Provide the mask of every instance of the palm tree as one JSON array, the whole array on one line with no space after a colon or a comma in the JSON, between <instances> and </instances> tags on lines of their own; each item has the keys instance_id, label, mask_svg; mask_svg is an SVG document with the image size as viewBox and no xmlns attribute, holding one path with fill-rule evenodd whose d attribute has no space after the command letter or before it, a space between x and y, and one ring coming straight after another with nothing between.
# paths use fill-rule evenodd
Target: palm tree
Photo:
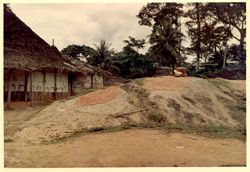
<instances>
[{"instance_id":1,"label":"palm tree","mask_svg":"<svg viewBox=\"0 0 250 172\"><path fill-rule=\"evenodd\" d=\"M109 48L111 47L111 43L107 43L105 40L101 40L99 44L99 45L94 44L95 48L95 51L93 51L93 55L92 53L90 60L89 58L89 63L93 65L102 67L102 68L106 65L104 64L109 62L111 57L114 52L114 49L113 48Z\"/></svg>"},{"instance_id":2,"label":"palm tree","mask_svg":"<svg viewBox=\"0 0 250 172\"><path fill-rule=\"evenodd\" d=\"M135 39L135 38L131 36L130 35L128 40L124 40L123 42L127 44L127 46L131 47L135 47L138 54L138 49L144 48L145 46L144 47L145 41L145 39Z\"/></svg>"},{"instance_id":3,"label":"palm tree","mask_svg":"<svg viewBox=\"0 0 250 172\"><path fill-rule=\"evenodd\" d=\"M179 51L178 53L178 49L180 49L180 44L179 44L183 35L180 31L179 28L180 27L178 24L174 24L170 21L162 21L161 20L160 25L156 25L154 26L152 34L150 36L149 43L153 45L149 48L149 53L153 58L157 58L161 64L165 63L167 65L173 66L172 67L174 71L174 67L176 64L177 60L181 60L181 56Z\"/></svg>"},{"instance_id":4,"label":"palm tree","mask_svg":"<svg viewBox=\"0 0 250 172\"><path fill-rule=\"evenodd\" d=\"M106 40L101 40L99 44L99 45L94 44L95 48L95 49L92 54L90 58L89 57L89 62L90 64L101 68L108 71L113 72L120 73L120 69L113 65L114 62L113 57L114 53L115 55L115 50L112 48L111 47L112 44L105 41Z\"/></svg>"}]
</instances>

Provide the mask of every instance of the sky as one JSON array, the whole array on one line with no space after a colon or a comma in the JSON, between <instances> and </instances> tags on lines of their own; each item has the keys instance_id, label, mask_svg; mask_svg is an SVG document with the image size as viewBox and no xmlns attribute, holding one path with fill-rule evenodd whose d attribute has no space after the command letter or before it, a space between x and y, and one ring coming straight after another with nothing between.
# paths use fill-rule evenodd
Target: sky
<instances>
[{"instance_id":1,"label":"sky","mask_svg":"<svg viewBox=\"0 0 250 172\"><path fill-rule=\"evenodd\" d=\"M128 39L129 35L138 39L145 39L151 32L151 28L146 26L142 26L138 24L138 19L136 16L139 12L139 10L146 4L138 3L108 3L104 4L98 3L88 4L81 3L83 4L9 4L14 13L36 33L49 44L52 45L52 39L56 40L55 41L54 45L60 50L72 44L82 45L82 44L94 47L94 44L98 44L101 39L113 44L111 45L116 51L121 51L124 46L123 40ZM142 53L146 52L149 46L148 43L145 48L140 52Z\"/></svg>"},{"instance_id":2,"label":"sky","mask_svg":"<svg viewBox=\"0 0 250 172\"><path fill-rule=\"evenodd\" d=\"M36 33L49 44L52 45L52 39L54 39L54 45L60 50L72 44L81 45L85 45L95 48L94 44L98 44L100 40L104 40L112 44L112 46L117 52L122 50L125 45L122 40L128 39L128 35L139 39L144 39L148 40L148 36L151 32L152 28L145 26L138 25L138 19L136 16L140 10L147 3L94 3L62 4L64 3L56 4L48 4L44 3L38 4L32 4L24 3L26 4L11 3L10 6L14 13ZM187 29L183 25L182 30L186 36L185 41L181 42L186 48L190 42L186 32ZM140 53L146 53L150 45L147 42L144 49L139 50ZM190 62L196 57L194 56L188 56L187 62ZM234 39L231 43L238 43Z\"/></svg>"}]
</instances>

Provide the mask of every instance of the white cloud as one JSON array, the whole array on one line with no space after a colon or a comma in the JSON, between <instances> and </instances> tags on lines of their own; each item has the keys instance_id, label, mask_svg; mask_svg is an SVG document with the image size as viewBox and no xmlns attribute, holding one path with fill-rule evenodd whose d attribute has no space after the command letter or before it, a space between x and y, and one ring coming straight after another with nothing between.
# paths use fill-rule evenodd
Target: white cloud
<instances>
[{"instance_id":1,"label":"white cloud","mask_svg":"<svg viewBox=\"0 0 250 172\"><path fill-rule=\"evenodd\" d=\"M71 44L76 44L80 45L84 44L93 47L94 42L96 45L101 40L105 40L112 43L112 47L119 51L124 47L123 40L128 39L129 35L139 39L148 39L147 37L151 32L151 28L144 26L140 26L138 23L138 19L136 16L139 12L139 10L146 4L140 3L92 3L70 4L20 4L9 4L15 14L36 33L49 44L51 44L54 37L55 43L59 50ZM185 46L189 46L191 40L187 37L181 42ZM146 52L150 45L146 43L146 47L139 52ZM182 29L186 36L188 36L186 32L187 28L183 25ZM194 58L194 56L189 56L187 61L191 62ZM230 43L239 43L234 38ZM233 31L235 35L239 35L237 31Z\"/></svg>"},{"instance_id":2,"label":"white cloud","mask_svg":"<svg viewBox=\"0 0 250 172\"><path fill-rule=\"evenodd\" d=\"M73 44L93 46L94 43L98 44L99 40L105 40L111 43L116 50L120 51L124 45L122 41L128 38L129 35L140 39L145 38L150 32L150 28L138 25L138 20L136 16L144 4L134 3L126 4L128 3L114 4L110 3L106 4L98 4L100 3L90 4L81 4L9 4L15 14L35 32L48 43L51 44L54 37L55 41L55 44L58 48L60 50L68 45ZM146 47L143 52L147 51Z\"/></svg>"}]
</instances>

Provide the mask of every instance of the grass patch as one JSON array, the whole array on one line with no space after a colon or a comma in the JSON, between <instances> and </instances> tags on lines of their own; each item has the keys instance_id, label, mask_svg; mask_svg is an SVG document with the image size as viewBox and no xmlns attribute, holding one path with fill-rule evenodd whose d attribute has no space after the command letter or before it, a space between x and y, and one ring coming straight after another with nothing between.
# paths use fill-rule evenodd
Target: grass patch
<instances>
[{"instance_id":1,"label":"grass patch","mask_svg":"<svg viewBox=\"0 0 250 172\"><path fill-rule=\"evenodd\" d=\"M4 137L4 141L5 143L12 142L13 142L13 139L9 137L5 138Z\"/></svg>"},{"instance_id":2,"label":"grass patch","mask_svg":"<svg viewBox=\"0 0 250 172\"><path fill-rule=\"evenodd\" d=\"M243 111L246 112L246 102L244 101L237 101L236 104L236 106L238 109Z\"/></svg>"},{"instance_id":3,"label":"grass patch","mask_svg":"<svg viewBox=\"0 0 250 172\"><path fill-rule=\"evenodd\" d=\"M218 88L223 92L227 94L229 94L232 90L229 85L230 83L227 81L220 79L208 79L208 81Z\"/></svg>"},{"instance_id":4,"label":"grass patch","mask_svg":"<svg viewBox=\"0 0 250 172\"><path fill-rule=\"evenodd\" d=\"M181 106L173 99L169 98L167 99L168 105L168 107L170 107L174 109L176 110L174 111L180 112L181 108Z\"/></svg>"},{"instance_id":5,"label":"grass patch","mask_svg":"<svg viewBox=\"0 0 250 172\"><path fill-rule=\"evenodd\" d=\"M139 79L135 79L134 82L136 84L140 86L143 86L144 84L144 78L137 78Z\"/></svg>"},{"instance_id":6,"label":"grass patch","mask_svg":"<svg viewBox=\"0 0 250 172\"><path fill-rule=\"evenodd\" d=\"M136 88L134 91L138 94L142 95L144 97L148 97L149 95L149 93L144 89L140 88Z\"/></svg>"},{"instance_id":7,"label":"grass patch","mask_svg":"<svg viewBox=\"0 0 250 172\"><path fill-rule=\"evenodd\" d=\"M242 140L242 141L246 141L246 130L245 128L237 129L227 128L221 125L216 125L212 124L201 126L194 126L183 124L171 124L163 127L165 131L169 133L174 131L177 132L185 133L190 134L194 134L206 137L213 138L218 138L222 139L231 138Z\"/></svg>"},{"instance_id":8,"label":"grass patch","mask_svg":"<svg viewBox=\"0 0 250 172\"><path fill-rule=\"evenodd\" d=\"M54 140L50 141L45 141L45 140L40 144L54 144L65 141L69 138L73 137L77 137L81 135L84 135L88 133L95 133L116 132L123 131L129 129L152 129L164 131L167 134L173 133L194 134L200 136L212 138L226 139L230 138L237 139L241 140L245 142L246 140L246 128L237 129L227 128L226 128L221 125L212 125L212 124L204 126L196 126L184 124L168 124L157 122L159 116L155 116L152 118L156 117L156 120L150 122L140 123L125 123L117 126L109 127L99 127L88 129L84 129L80 131L76 131L70 135L63 137L59 137ZM11 138L3 141L6 142L12 142Z\"/></svg>"},{"instance_id":9,"label":"grass patch","mask_svg":"<svg viewBox=\"0 0 250 172\"><path fill-rule=\"evenodd\" d=\"M239 121L241 123L245 124L246 122L246 102L245 100L237 99L233 100L220 96L216 95L218 96L216 96L218 100L222 102L225 106L226 107L230 110L230 114L233 119Z\"/></svg>"},{"instance_id":10,"label":"grass patch","mask_svg":"<svg viewBox=\"0 0 250 172\"><path fill-rule=\"evenodd\" d=\"M151 111L153 112L149 112L148 117L149 120L159 123L164 123L166 121L166 117L160 113L159 113L156 111Z\"/></svg>"},{"instance_id":11,"label":"grass patch","mask_svg":"<svg viewBox=\"0 0 250 172\"><path fill-rule=\"evenodd\" d=\"M246 129L244 128L239 129L227 128L221 125L216 125L212 124L201 126L196 126L184 124L168 124L160 123L155 120L155 121L147 123L126 123L118 126L107 128L99 132L112 132L121 131L129 129L154 129L161 130L167 133L168 134L172 132L177 132L187 134L193 134L205 137L213 138L226 139L230 138L237 139L241 140L245 142L246 140ZM160 117L155 115L153 118L156 117L157 119Z\"/></svg>"},{"instance_id":12,"label":"grass patch","mask_svg":"<svg viewBox=\"0 0 250 172\"><path fill-rule=\"evenodd\" d=\"M184 95L182 95L182 98L194 105L196 104L194 100L193 99L188 97Z\"/></svg>"}]
</instances>

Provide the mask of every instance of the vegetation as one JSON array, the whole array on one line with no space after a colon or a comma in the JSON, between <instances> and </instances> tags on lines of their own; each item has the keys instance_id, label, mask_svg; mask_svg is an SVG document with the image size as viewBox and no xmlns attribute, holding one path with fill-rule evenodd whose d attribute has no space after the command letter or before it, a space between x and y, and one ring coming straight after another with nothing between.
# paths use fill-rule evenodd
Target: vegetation
<instances>
[{"instance_id":1,"label":"vegetation","mask_svg":"<svg viewBox=\"0 0 250 172\"><path fill-rule=\"evenodd\" d=\"M124 40L123 42L127 44L126 46L133 48L136 48L136 52L138 53L138 49L144 48L145 40L146 39L140 39L142 40L138 39L138 40L134 38L131 36L129 36L129 40Z\"/></svg>"},{"instance_id":2,"label":"vegetation","mask_svg":"<svg viewBox=\"0 0 250 172\"><path fill-rule=\"evenodd\" d=\"M220 125L216 125L198 126L188 126L184 124L171 124L165 125L160 122L161 121L162 121L161 117L155 116L154 115L153 120L156 123L124 123L124 124L112 127L98 127L90 130L87 132L111 132L122 131L128 129L140 129L151 128L161 130L167 133L167 134L173 131L181 133L192 134L194 134L206 137L213 138L228 139L232 138L237 139L244 141L246 141L246 129L238 129L226 128Z\"/></svg>"},{"instance_id":3,"label":"vegetation","mask_svg":"<svg viewBox=\"0 0 250 172\"><path fill-rule=\"evenodd\" d=\"M141 78L133 80L137 85L142 86L144 85L144 78Z\"/></svg>"},{"instance_id":4,"label":"vegetation","mask_svg":"<svg viewBox=\"0 0 250 172\"><path fill-rule=\"evenodd\" d=\"M125 78L138 78L153 75L156 70L157 65L164 66L169 66L173 69L177 66L182 66L187 67L190 75L200 77L210 77L217 73L229 70L240 70L244 74L246 71L246 50L245 46L246 30L246 3L241 2L231 3L189 3L185 4L179 3L149 3L142 7L137 16L139 25L150 27L152 31L148 38L138 39L130 36L124 41L125 45L122 51L118 52L111 48L111 44L103 40L94 48L84 45L70 45L62 50L63 53L76 58L81 54L86 57L89 64L93 65L117 74ZM140 54L139 50L144 48L147 41L151 46L145 54ZM195 57L192 63L184 62L190 56ZM184 47L183 42L186 42L190 39L190 44ZM234 38L239 44L230 44Z\"/></svg>"},{"instance_id":5,"label":"vegetation","mask_svg":"<svg viewBox=\"0 0 250 172\"><path fill-rule=\"evenodd\" d=\"M152 76L156 69L153 64L153 60L146 56L147 55L140 54L131 47L128 45L126 45L123 49L123 51L116 54L117 55L113 58L114 62L113 64L120 69L121 73L121 76L127 78L138 78L146 76Z\"/></svg>"},{"instance_id":6,"label":"vegetation","mask_svg":"<svg viewBox=\"0 0 250 172\"><path fill-rule=\"evenodd\" d=\"M155 41L151 41L152 46L149 50L155 57L157 56L157 52L161 54L164 59L170 59L174 57L176 60L176 64L188 67L189 71L189 74L201 77L208 77L215 72L228 68L237 69L243 69L245 72L245 61L246 55L245 51L246 12L246 3L190 3L186 4L170 3L149 3L142 8L137 16L139 19L139 24L155 28L159 28L162 29L161 34L157 33L166 37L165 44L164 43L164 37ZM191 42L188 47L183 47L181 44L184 40L183 32L181 32L181 27L187 27L187 34ZM164 65L162 62L162 58L155 58L156 61L162 65L173 66L174 64L174 60L167 60ZM192 64L184 63L185 60L187 55L192 56L197 55ZM239 45L230 45L230 42L233 38L239 41ZM175 42L169 43L172 39L166 36L173 35L173 32L177 34L174 36ZM153 29L149 39L154 39L154 36L157 31ZM233 60L235 65L231 66L227 63L229 60ZM236 37L235 30L240 34L240 38ZM180 21L186 21L184 26ZM165 52L159 50L165 50Z\"/></svg>"},{"instance_id":7,"label":"vegetation","mask_svg":"<svg viewBox=\"0 0 250 172\"><path fill-rule=\"evenodd\" d=\"M91 56L94 52L94 49L88 46L84 45L80 46L81 45L70 45L68 46L62 50L62 53L72 57L77 58L80 54L87 57Z\"/></svg>"}]
</instances>

